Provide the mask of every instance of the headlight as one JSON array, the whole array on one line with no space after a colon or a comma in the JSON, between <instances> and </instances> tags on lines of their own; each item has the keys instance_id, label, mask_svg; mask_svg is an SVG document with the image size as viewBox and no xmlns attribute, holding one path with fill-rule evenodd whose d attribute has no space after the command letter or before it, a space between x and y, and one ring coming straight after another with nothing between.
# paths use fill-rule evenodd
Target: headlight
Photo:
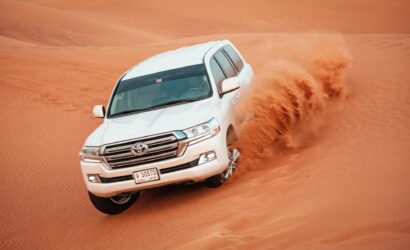
<instances>
[{"instance_id":1,"label":"headlight","mask_svg":"<svg viewBox=\"0 0 410 250\"><path fill-rule=\"evenodd\" d=\"M100 153L100 147L92 147L84 146L81 151L80 154L81 159L84 160L91 160L92 162L93 158L95 162L95 158L99 157Z\"/></svg>"},{"instance_id":2,"label":"headlight","mask_svg":"<svg viewBox=\"0 0 410 250\"><path fill-rule=\"evenodd\" d=\"M186 134L187 138L190 142L190 144L193 144L206 139L214 136L219 133L220 129L219 125L216 119L212 118L211 120L205 123L184 130L182 131Z\"/></svg>"}]
</instances>

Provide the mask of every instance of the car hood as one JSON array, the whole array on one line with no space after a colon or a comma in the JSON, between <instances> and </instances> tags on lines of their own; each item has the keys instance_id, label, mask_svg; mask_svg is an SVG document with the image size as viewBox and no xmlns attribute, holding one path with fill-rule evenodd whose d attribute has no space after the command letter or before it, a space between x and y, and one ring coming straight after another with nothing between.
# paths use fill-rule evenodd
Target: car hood
<instances>
[{"instance_id":1,"label":"car hood","mask_svg":"<svg viewBox=\"0 0 410 250\"><path fill-rule=\"evenodd\" d=\"M85 143L86 146L99 146L115 142L168 132L170 131L181 130L203 123L211 119L211 111L214 106L214 98L209 98L204 100L183 104L167 107L161 109L114 118L106 119L87 139Z\"/></svg>"}]
</instances>

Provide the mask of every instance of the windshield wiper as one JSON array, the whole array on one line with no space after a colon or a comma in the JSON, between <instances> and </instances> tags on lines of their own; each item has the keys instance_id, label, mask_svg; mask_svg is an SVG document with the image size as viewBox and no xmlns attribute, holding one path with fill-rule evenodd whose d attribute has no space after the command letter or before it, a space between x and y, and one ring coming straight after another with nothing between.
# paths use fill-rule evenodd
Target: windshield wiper
<instances>
[{"instance_id":1,"label":"windshield wiper","mask_svg":"<svg viewBox=\"0 0 410 250\"><path fill-rule=\"evenodd\" d=\"M152 106L148 108L140 109L133 109L120 112L110 115L110 117L114 117L126 114L143 112L159 108L160 107L162 107L180 103L187 103L197 101L202 99L204 98L195 98L191 99L186 99L176 100L160 104Z\"/></svg>"},{"instance_id":2,"label":"windshield wiper","mask_svg":"<svg viewBox=\"0 0 410 250\"><path fill-rule=\"evenodd\" d=\"M133 109L120 112L113 114L110 115L110 117L113 117L126 114L132 113L136 113L146 111L151 109L152 108L147 108L145 109Z\"/></svg>"},{"instance_id":3,"label":"windshield wiper","mask_svg":"<svg viewBox=\"0 0 410 250\"><path fill-rule=\"evenodd\" d=\"M156 105L153 106L148 109L154 109L160 107L167 106L175 104L183 103L187 103L197 101L202 99L204 98L195 98L191 99L186 99L176 100L160 104Z\"/></svg>"}]
</instances>

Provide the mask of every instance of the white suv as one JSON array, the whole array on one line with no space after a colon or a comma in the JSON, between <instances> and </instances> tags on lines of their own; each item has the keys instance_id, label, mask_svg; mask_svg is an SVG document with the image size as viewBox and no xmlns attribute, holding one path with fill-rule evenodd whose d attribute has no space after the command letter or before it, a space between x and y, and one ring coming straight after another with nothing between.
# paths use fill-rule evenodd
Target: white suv
<instances>
[{"instance_id":1,"label":"white suv","mask_svg":"<svg viewBox=\"0 0 410 250\"><path fill-rule=\"evenodd\" d=\"M140 191L171 184L202 182L209 187L218 187L227 180L235 169L239 151L230 146L235 139L235 106L240 95L251 82L254 74L252 68L243 58L235 47L230 41L225 40L199 44L159 54L139 63L124 74L119 80L114 89L106 113L103 105L96 105L93 110L93 116L104 118L104 122L88 137L80 153L82 173L88 190L90 199L94 206L103 213L116 214L128 209L138 198Z\"/></svg>"}]
</instances>

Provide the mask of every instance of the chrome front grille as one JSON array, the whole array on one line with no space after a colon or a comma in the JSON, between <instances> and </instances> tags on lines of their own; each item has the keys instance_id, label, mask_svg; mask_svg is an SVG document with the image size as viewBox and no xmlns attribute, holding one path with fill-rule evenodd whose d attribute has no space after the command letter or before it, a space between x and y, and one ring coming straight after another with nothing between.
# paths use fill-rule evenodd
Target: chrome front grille
<instances>
[{"instance_id":1,"label":"chrome front grille","mask_svg":"<svg viewBox=\"0 0 410 250\"><path fill-rule=\"evenodd\" d=\"M105 160L109 165L112 169L122 168L140 165L144 164L151 163L173 158L177 156L178 152L179 142L177 137L172 133L160 135L150 137L132 140L108 145L104 147L103 153ZM146 153L142 155L138 156L131 152L131 147L138 143L144 143L148 145L148 149Z\"/></svg>"}]
</instances>

